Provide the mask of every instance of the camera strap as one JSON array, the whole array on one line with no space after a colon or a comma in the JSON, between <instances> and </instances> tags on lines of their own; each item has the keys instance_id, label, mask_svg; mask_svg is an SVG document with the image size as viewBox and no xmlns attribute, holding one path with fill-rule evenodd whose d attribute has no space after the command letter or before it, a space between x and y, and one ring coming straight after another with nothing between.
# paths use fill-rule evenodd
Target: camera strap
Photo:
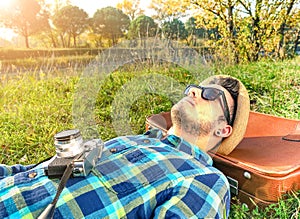
<instances>
[{"instance_id":1,"label":"camera strap","mask_svg":"<svg viewBox=\"0 0 300 219\"><path fill-rule=\"evenodd\" d=\"M73 161L78 158L81 154L72 159L74 160L68 164L61 179L55 196L53 200L40 215L38 218L39 219L50 219L53 217L55 208L58 200L61 193L65 187L67 182L70 177L71 176L74 165Z\"/></svg>"}]
</instances>

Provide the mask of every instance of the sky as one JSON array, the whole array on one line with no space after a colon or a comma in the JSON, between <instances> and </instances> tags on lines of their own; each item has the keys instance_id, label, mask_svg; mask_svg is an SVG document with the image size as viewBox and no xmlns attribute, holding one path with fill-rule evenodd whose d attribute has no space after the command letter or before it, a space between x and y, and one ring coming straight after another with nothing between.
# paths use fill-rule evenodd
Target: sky
<instances>
[{"instance_id":1,"label":"sky","mask_svg":"<svg viewBox=\"0 0 300 219\"><path fill-rule=\"evenodd\" d=\"M77 6L82 9L88 13L91 18L95 12L99 9L109 6L111 6L116 7L117 3L122 2L122 0L70 0L71 4L75 6ZM0 28L0 37L5 39L10 40L15 36L14 32L12 30L4 28ZM140 4L141 8L145 10L145 15L150 15L150 10L147 11L147 7L148 7L151 1L147 0L140 0ZM0 7L5 7L5 5L9 4L11 0L0 0ZM46 0L47 3L51 3L55 1L53 0Z\"/></svg>"},{"instance_id":2,"label":"sky","mask_svg":"<svg viewBox=\"0 0 300 219\"><path fill-rule=\"evenodd\" d=\"M102 8L109 6L111 6L115 7L117 4L118 3L123 1L121 0L71 0L71 4L74 5L79 6L77 7L84 9L91 17L95 13L97 9ZM147 0L140 0L140 5L142 9L146 10L148 6L149 6L151 1ZM53 0L49 0L47 1L51 1ZM147 12L144 13L147 14Z\"/></svg>"}]
</instances>

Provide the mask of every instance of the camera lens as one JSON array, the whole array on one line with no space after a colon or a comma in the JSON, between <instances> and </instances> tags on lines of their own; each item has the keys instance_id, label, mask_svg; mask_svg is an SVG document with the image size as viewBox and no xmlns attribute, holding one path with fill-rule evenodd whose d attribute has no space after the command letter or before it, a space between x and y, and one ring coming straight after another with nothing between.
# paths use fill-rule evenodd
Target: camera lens
<instances>
[{"instance_id":1,"label":"camera lens","mask_svg":"<svg viewBox=\"0 0 300 219\"><path fill-rule=\"evenodd\" d=\"M82 137L79 130L75 129L73 130L67 130L57 133L54 137L54 141L56 148L56 152L57 156L62 158L73 157L83 152L84 148L82 143L83 143Z\"/></svg>"}]
</instances>

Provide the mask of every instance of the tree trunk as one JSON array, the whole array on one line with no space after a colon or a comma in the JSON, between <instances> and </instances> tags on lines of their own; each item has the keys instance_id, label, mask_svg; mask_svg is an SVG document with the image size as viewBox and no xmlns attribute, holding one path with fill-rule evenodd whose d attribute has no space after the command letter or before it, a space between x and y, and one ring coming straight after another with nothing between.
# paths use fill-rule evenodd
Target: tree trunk
<instances>
[{"instance_id":1,"label":"tree trunk","mask_svg":"<svg viewBox=\"0 0 300 219\"><path fill-rule=\"evenodd\" d=\"M285 22L283 22L280 27L279 32L279 34L280 40L277 47L277 55L282 59L283 59L285 55L284 46L285 33L284 32L285 26Z\"/></svg>"},{"instance_id":2,"label":"tree trunk","mask_svg":"<svg viewBox=\"0 0 300 219\"><path fill-rule=\"evenodd\" d=\"M259 53L261 49L261 37L258 31L259 30L261 29L260 24L260 16L262 8L262 0L257 0L256 2L255 11L255 15L252 15L252 33L251 42L254 46L254 48L252 51L250 56L248 56L248 61L253 62L253 61L257 61L259 58Z\"/></svg>"},{"instance_id":3,"label":"tree trunk","mask_svg":"<svg viewBox=\"0 0 300 219\"><path fill-rule=\"evenodd\" d=\"M294 53L296 53L298 49L298 45L300 44L300 31L297 31L297 35L294 43Z\"/></svg>"},{"instance_id":4,"label":"tree trunk","mask_svg":"<svg viewBox=\"0 0 300 219\"><path fill-rule=\"evenodd\" d=\"M260 20L259 15L256 15L256 16L253 21L253 27L252 42L254 45L254 50L252 55L248 61L257 61L259 59L259 55L260 49L261 46L259 42L260 42L260 38L259 36L258 29L260 29L259 22L260 24Z\"/></svg>"},{"instance_id":5,"label":"tree trunk","mask_svg":"<svg viewBox=\"0 0 300 219\"><path fill-rule=\"evenodd\" d=\"M230 37L230 42L232 45L233 46L231 50L232 50L234 58L234 63L237 64L239 63L239 55L236 49L236 41L234 33L234 29L235 29L234 25L233 16L233 12L234 6L230 5L229 4L228 11L228 21L227 26L228 24L228 30Z\"/></svg>"},{"instance_id":6,"label":"tree trunk","mask_svg":"<svg viewBox=\"0 0 300 219\"><path fill-rule=\"evenodd\" d=\"M65 43L64 38L62 33L60 33L60 36L63 48L65 48Z\"/></svg>"},{"instance_id":7,"label":"tree trunk","mask_svg":"<svg viewBox=\"0 0 300 219\"><path fill-rule=\"evenodd\" d=\"M30 37L26 36L25 37L25 42L26 48L30 48L29 45L29 39L28 38Z\"/></svg>"},{"instance_id":8,"label":"tree trunk","mask_svg":"<svg viewBox=\"0 0 300 219\"><path fill-rule=\"evenodd\" d=\"M29 38L28 34L28 30L27 26L25 26L24 33L25 40L25 44L26 48L29 48L29 39L27 38Z\"/></svg>"},{"instance_id":9,"label":"tree trunk","mask_svg":"<svg viewBox=\"0 0 300 219\"><path fill-rule=\"evenodd\" d=\"M284 58L286 54L285 47L285 33L286 23L286 19L284 19L280 26L279 30L279 34L280 40L278 44L277 53L279 56L279 57L283 59ZM291 0L286 11L286 17L289 16L295 3L295 0Z\"/></svg>"},{"instance_id":10,"label":"tree trunk","mask_svg":"<svg viewBox=\"0 0 300 219\"><path fill-rule=\"evenodd\" d=\"M50 28L50 34L52 45L54 48L57 48L57 45L55 40L53 34L52 30Z\"/></svg>"},{"instance_id":11,"label":"tree trunk","mask_svg":"<svg viewBox=\"0 0 300 219\"><path fill-rule=\"evenodd\" d=\"M68 40L67 47L70 48L71 38L70 33L68 36Z\"/></svg>"},{"instance_id":12,"label":"tree trunk","mask_svg":"<svg viewBox=\"0 0 300 219\"><path fill-rule=\"evenodd\" d=\"M76 35L75 34L73 35L74 47L77 48Z\"/></svg>"}]
</instances>

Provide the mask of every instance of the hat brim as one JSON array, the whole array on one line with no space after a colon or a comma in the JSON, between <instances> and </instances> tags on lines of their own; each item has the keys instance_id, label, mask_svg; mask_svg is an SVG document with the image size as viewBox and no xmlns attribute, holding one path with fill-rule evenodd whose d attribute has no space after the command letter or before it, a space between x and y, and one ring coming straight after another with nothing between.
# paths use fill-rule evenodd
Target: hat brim
<instances>
[{"instance_id":1,"label":"hat brim","mask_svg":"<svg viewBox=\"0 0 300 219\"><path fill-rule=\"evenodd\" d=\"M216 79L225 78L233 78L239 82L239 92L237 100L237 105L235 118L232 127L232 132L230 136L224 139L223 140L219 146L217 152L218 153L226 155L230 154L241 141L243 138L246 131L249 116L250 108L250 104L248 92L247 90L241 81L231 76L225 75L216 75L208 78L204 80L201 84L201 85L205 85L212 84Z\"/></svg>"}]
</instances>

